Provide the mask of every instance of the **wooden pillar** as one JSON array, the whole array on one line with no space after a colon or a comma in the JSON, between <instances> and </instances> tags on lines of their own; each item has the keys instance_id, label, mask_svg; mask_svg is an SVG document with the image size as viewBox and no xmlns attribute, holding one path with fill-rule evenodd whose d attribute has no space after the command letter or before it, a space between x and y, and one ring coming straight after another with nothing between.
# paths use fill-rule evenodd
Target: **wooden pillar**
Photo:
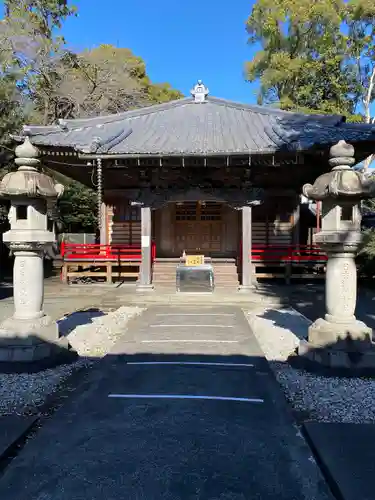
<instances>
[{"instance_id":1,"label":"wooden pillar","mask_svg":"<svg viewBox=\"0 0 375 500\"><path fill-rule=\"evenodd\" d=\"M252 247L252 206L243 206L242 209L242 278L242 283L240 287L239 286L239 291L248 291L254 289L254 280L252 266L252 259L251 255Z\"/></svg>"},{"instance_id":2,"label":"wooden pillar","mask_svg":"<svg viewBox=\"0 0 375 500\"><path fill-rule=\"evenodd\" d=\"M151 268L152 264L151 259L151 230L152 226L151 215L151 207L141 207L141 260L140 273L137 287L137 291L143 292L144 291L149 291L153 290L153 286L151 283Z\"/></svg>"}]
</instances>

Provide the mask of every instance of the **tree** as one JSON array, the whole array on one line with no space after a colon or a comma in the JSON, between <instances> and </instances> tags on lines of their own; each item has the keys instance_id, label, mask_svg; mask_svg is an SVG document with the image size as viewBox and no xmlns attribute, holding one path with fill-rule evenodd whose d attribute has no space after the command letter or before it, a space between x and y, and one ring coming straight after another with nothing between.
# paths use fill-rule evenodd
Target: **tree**
<instances>
[{"instance_id":1,"label":"tree","mask_svg":"<svg viewBox=\"0 0 375 500\"><path fill-rule=\"evenodd\" d=\"M50 91L56 84L56 79L53 70L55 63L63 54L64 39L58 35L58 30L65 19L75 13L75 8L68 6L67 0L9 0L4 2L5 8L5 15L0 24L0 50L1 74L13 78L15 86L24 98L24 105L29 115L32 110L32 104L35 99L43 102L43 123L47 123L49 102L48 97Z\"/></svg>"},{"instance_id":2,"label":"tree","mask_svg":"<svg viewBox=\"0 0 375 500\"><path fill-rule=\"evenodd\" d=\"M246 69L248 81L260 80L259 102L277 103L282 109L294 109L343 114L357 121L363 120L374 97L373 90L374 78L373 74L374 60L374 31L375 7L370 0L321 0L313 2L309 0L258 0L254 5L250 16L247 21L247 28L250 44L261 44L261 49L247 65Z\"/></svg>"},{"instance_id":3,"label":"tree","mask_svg":"<svg viewBox=\"0 0 375 500\"><path fill-rule=\"evenodd\" d=\"M154 85L147 75L145 64L141 58L136 56L128 49L105 45L77 54L67 50L64 38L58 35L63 21L76 13L76 9L68 5L67 0L8 0L5 4L6 15L0 24L0 51L3 74L12 76L18 90L29 104L28 113L32 122L46 125L54 122L60 118L86 117L117 112L178 98L182 96L180 92L174 90L167 84Z\"/></svg>"},{"instance_id":4,"label":"tree","mask_svg":"<svg viewBox=\"0 0 375 500\"><path fill-rule=\"evenodd\" d=\"M49 74L49 80L56 83L48 88L49 113L48 122L54 122L58 118L92 117L102 114L114 113L182 97L181 93L172 89L168 84L153 85L147 75L145 63L140 57L136 57L129 49L116 47L109 45L102 45L94 49L85 51L79 54L65 53L54 65ZM39 108L43 108L43 100L36 99ZM41 85L45 85L42 80Z\"/></svg>"},{"instance_id":5,"label":"tree","mask_svg":"<svg viewBox=\"0 0 375 500\"><path fill-rule=\"evenodd\" d=\"M65 19L76 14L76 9L66 0L8 0L4 2L5 16L0 22L0 116L0 144L6 141L11 133L16 132L25 121L45 125L53 123L60 118L86 117L117 112L178 98L183 95L166 84L153 84L148 77L144 61L127 49L105 45L77 54L67 50L64 39L60 35L60 29ZM62 222L68 231L93 231L96 226L96 193L78 183L66 182L67 188L59 204Z\"/></svg>"},{"instance_id":6,"label":"tree","mask_svg":"<svg viewBox=\"0 0 375 500\"><path fill-rule=\"evenodd\" d=\"M53 33L56 28L60 29L64 20L68 17L76 13L76 6L68 6L68 0L5 0L4 5L5 17L8 19L22 20L22 25L25 18L34 28L35 32L49 39L53 38Z\"/></svg>"},{"instance_id":7,"label":"tree","mask_svg":"<svg viewBox=\"0 0 375 500\"><path fill-rule=\"evenodd\" d=\"M360 1L352 1L345 4L345 21L348 28L348 35L347 40L349 60L355 69L358 86L358 97L363 111L364 121L367 123L374 123L375 119L371 115L371 105L375 97L375 6L373 2L366 0ZM373 154L363 162L362 169L366 173L373 159Z\"/></svg>"}]
</instances>

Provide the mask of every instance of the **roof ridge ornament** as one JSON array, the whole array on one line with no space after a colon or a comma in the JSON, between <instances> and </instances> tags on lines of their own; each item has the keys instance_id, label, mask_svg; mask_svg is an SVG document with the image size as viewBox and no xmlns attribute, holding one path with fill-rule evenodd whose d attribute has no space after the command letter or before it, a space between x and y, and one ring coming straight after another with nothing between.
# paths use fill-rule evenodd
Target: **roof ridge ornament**
<instances>
[{"instance_id":1,"label":"roof ridge ornament","mask_svg":"<svg viewBox=\"0 0 375 500\"><path fill-rule=\"evenodd\" d=\"M209 93L209 89L203 84L202 80L198 80L197 84L191 89L191 95L193 96L195 104L196 103L201 103L206 102L206 99Z\"/></svg>"}]
</instances>

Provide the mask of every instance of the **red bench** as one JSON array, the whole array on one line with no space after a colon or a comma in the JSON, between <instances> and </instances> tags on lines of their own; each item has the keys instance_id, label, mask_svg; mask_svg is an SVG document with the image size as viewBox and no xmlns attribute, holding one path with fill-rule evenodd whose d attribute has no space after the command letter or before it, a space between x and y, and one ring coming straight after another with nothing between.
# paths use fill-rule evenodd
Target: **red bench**
<instances>
[{"instance_id":1,"label":"red bench","mask_svg":"<svg viewBox=\"0 0 375 500\"><path fill-rule=\"evenodd\" d=\"M72 281L81 281L103 279L108 283L113 283L114 279L133 281L138 279L142 253L141 246L137 245L111 245L89 244L79 244L62 242L61 247L62 265L61 278L64 283L68 283ZM155 258L156 250L154 242L152 242L151 250L152 262Z\"/></svg>"},{"instance_id":2,"label":"red bench","mask_svg":"<svg viewBox=\"0 0 375 500\"><path fill-rule=\"evenodd\" d=\"M253 245L251 255L253 271L256 278L283 278L288 282L292 279L302 279L304 278L313 279L322 277L322 272L325 268L327 256L318 246L314 245ZM242 251L239 255L242 256Z\"/></svg>"}]
</instances>

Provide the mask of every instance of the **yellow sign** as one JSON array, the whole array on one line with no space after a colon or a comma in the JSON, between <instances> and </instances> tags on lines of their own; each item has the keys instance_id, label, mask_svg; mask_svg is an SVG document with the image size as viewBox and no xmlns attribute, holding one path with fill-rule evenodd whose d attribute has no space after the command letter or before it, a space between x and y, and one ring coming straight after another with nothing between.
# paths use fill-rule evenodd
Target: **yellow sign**
<instances>
[{"instance_id":1,"label":"yellow sign","mask_svg":"<svg viewBox=\"0 0 375 500\"><path fill-rule=\"evenodd\" d=\"M186 258L185 264L188 266L196 266L203 265L204 263L204 255L187 255Z\"/></svg>"}]
</instances>

